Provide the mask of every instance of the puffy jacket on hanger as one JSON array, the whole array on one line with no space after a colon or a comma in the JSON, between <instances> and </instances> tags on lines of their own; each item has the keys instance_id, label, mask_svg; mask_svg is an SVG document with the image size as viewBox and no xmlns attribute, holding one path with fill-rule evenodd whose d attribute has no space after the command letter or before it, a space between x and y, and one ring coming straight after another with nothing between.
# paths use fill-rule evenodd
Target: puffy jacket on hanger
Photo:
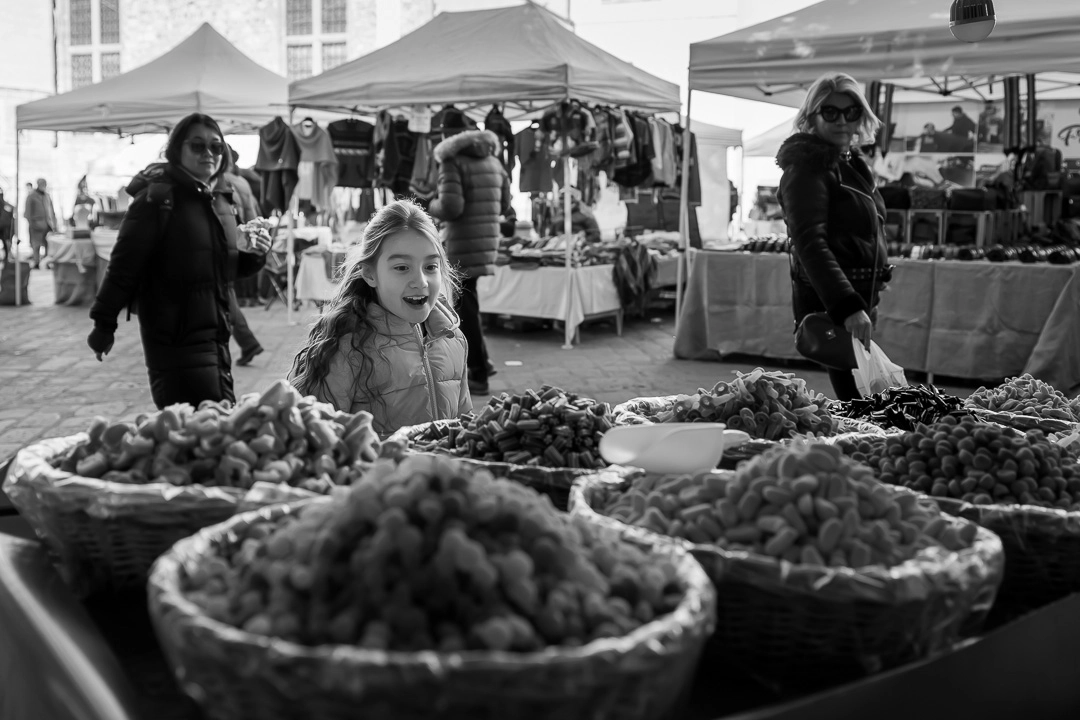
<instances>
[{"instance_id":1,"label":"puffy jacket on hanger","mask_svg":"<svg viewBox=\"0 0 1080 720\"><path fill-rule=\"evenodd\" d=\"M501 147L497 148L496 155L504 165L507 172L511 172L515 164L515 151L514 134L511 125L497 105L493 106L484 120L484 126L485 130L492 132L501 140Z\"/></svg>"}]
</instances>

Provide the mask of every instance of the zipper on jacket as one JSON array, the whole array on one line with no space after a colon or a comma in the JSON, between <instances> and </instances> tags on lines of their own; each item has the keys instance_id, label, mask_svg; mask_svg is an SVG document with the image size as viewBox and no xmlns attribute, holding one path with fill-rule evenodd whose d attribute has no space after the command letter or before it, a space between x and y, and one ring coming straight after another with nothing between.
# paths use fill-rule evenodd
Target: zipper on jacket
<instances>
[{"instance_id":1,"label":"zipper on jacket","mask_svg":"<svg viewBox=\"0 0 1080 720\"><path fill-rule=\"evenodd\" d=\"M436 394L434 384L434 380L428 354L428 345L422 333L420 325L414 325L413 328L420 348L423 367L425 375L425 383L428 394L429 408L432 421L438 420Z\"/></svg>"}]
</instances>

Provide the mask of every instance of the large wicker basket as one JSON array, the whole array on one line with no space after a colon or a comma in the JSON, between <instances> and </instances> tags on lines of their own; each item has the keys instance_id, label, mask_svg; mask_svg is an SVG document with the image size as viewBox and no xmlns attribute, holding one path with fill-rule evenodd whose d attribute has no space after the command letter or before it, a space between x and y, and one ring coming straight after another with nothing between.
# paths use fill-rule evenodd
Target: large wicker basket
<instances>
[{"instance_id":1,"label":"large wicker basket","mask_svg":"<svg viewBox=\"0 0 1080 720\"><path fill-rule=\"evenodd\" d=\"M1003 617L1016 615L1048 604L1080 590L1080 512L1028 505L976 505L950 498L931 497L944 512L975 522L1001 537L1006 559L1004 576L999 593L996 608Z\"/></svg>"},{"instance_id":2,"label":"large wicker basket","mask_svg":"<svg viewBox=\"0 0 1080 720\"><path fill-rule=\"evenodd\" d=\"M677 717L714 618L714 593L702 569L685 550L646 534L597 527L596 532L613 532L677 563L686 594L675 611L622 637L594 641L578 648L550 648L536 653L478 652L383 652L340 645L311 647L246 632L210 619L180 591L186 570L203 555L230 552L238 531L260 518L277 519L301 509L307 503L276 505L240 515L182 541L156 563L149 581L150 610L160 642L183 687L215 718L227 720L273 720L295 718L389 720L436 720L444 718L479 720L515 720L616 718L630 720Z\"/></svg>"},{"instance_id":3,"label":"large wicker basket","mask_svg":"<svg viewBox=\"0 0 1080 720\"><path fill-rule=\"evenodd\" d=\"M570 489L576 479L595 473L594 469L535 466L488 461L463 457L444 451L434 451L440 454L445 454L477 467L485 467L498 476L516 481L550 497L557 509L564 510L568 508ZM415 445L418 441L439 439L444 434L446 429L461 423L458 419L436 421L402 428L387 439L386 443L401 442L411 452L415 452Z\"/></svg>"},{"instance_id":4,"label":"large wicker basket","mask_svg":"<svg viewBox=\"0 0 1080 720\"><path fill-rule=\"evenodd\" d=\"M957 553L929 547L912 559L894 567L840 568L796 565L767 556L675 539L698 559L716 586L718 621L708 651L722 664L784 691L814 689L922 659L948 648L964 635L978 629L989 612L1002 576L1004 557L1000 539L981 527L972 548ZM622 526L621 521L600 515L594 509L614 493L622 493L630 483L598 474L577 482L571 492L571 512ZM911 493L904 488L893 488L897 493ZM933 504L921 501L935 513Z\"/></svg>"},{"instance_id":5,"label":"large wicker basket","mask_svg":"<svg viewBox=\"0 0 1080 720\"><path fill-rule=\"evenodd\" d=\"M81 477L55 468L48 462L87 438L85 432L73 436L43 440L19 451L11 465L3 489L48 548L64 578L79 596L144 589L152 563L177 541L249 507L315 495L297 488L257 488L254 492L232 487L176 486L165 483L128 484Z\"/></svg>"}]
</instances>

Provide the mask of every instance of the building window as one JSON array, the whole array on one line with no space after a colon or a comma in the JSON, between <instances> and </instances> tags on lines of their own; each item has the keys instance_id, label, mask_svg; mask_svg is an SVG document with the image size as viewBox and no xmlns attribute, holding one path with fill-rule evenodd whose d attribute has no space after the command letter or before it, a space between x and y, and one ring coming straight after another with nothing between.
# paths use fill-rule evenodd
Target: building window
<instances>
[{"instance_id":1,"label":"building window","mask_svg":"<svg viewBox=\"0 0 1080 720\"><path fill-rule=\"evenodd\" d=\"M93 82L92 59L92 55L88 54L71 55L72 89L92 84Z\"/></svg>"},{"instance_id":2,"label":"building window","mask_svg":"<svg viewBox=\"0 0 1080 720\"><path fill-rule=\"evenodd\" d=\"M287 77L290 82L312 76L312 47L309 45L291 45L287 47Z\"/></svg>"},{"instance_id":3,"label":"building window","mask_svg":"<svg viewBox=\"0 0 1080 720\"><path fill-rule=\"evenodd\" d=\"M119 5L119 0L100 0L100 42L103 44L116 44L120 42Z\"/></svg>"},{"instance_id":4,"label":"building window","mask_svg":"<svg viewBox=\"0 0 1080 720\"><path fill-rule=\"evenodd\" d=\"M70 45L88 45L92 43L91 0L70 0Z\"/></svg>"},{"instance_id":5,"label":"building window","mask_svg":"<svg viewBox=\"0 0 1080 720\"><path fill-rule=\"evenodd\" d=\"M323 33L345 33L347 30L347 21L346 4L345 0L321 0L321 24Z\"/></svg>"},{"instance_id":6,"label":"building window","mask_svg":"<svg viewBox=\"0 0 1080 720\"><path fill-rule=\"evenodd\" d=\"M346 58L346 45L344 42L338 43L324 43L322 45L322 73L345 62Z\"/></svg>"},{"instance_id":7,"label":"building window","mask_svg":"<svg viewBox=\"0 0 1080 720\"><path fill-rule=\"evenodd\" d=\"M286 0L286 35L311 35L313 30L312 11L312 0Z\"/></svg>"},{"instance_id":8,"label":"building window","mask_svg":"<svg viewBox=\"0 0 1080 720\"><path fill-rule=\"evenodd\" d=\"M100 58L101 66L101 79L106 80L121 74L120 65L120 53L102 53Z\"/></svg>"}]
</instances>

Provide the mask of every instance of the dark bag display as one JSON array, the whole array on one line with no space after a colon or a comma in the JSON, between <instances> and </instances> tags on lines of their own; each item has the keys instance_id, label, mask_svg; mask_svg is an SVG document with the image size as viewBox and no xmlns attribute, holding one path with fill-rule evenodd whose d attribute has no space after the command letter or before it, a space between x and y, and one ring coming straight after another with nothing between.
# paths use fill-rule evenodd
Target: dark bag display
<instances>
[{"instance_id":1,"label":"dark bag display","mask_svg":"<svg viewBox=\"0 0 1080 720\"><path fill-rule=\"evenodd\" d=\"M837 326L825 311L807 314L797 327L795 335L796 349L802 356L828 367L853 371L857 366L851 334L843 326Z\"/></svg>"},{"instance_id":2,"label":"dark bag display","mask_svg":"<svg viewBox=\"0 0 1080 720\"><path fill-rule=\"evenodd\" d=\"M954 188L949 197L949 209L956 211L986 211L996 209L997 200L996 193L993 195L984 188Z\"/></svg>"},{"instance_id":3,"label":"dark bag display","mask_svg":"<svg viewBox=\"0 0 1080 720\"><path fill-rule=\"evenodd\" d=\"M885 185L879 188L879 192L883 199L886 208L894 210L904 210L912 208L912 197L908 188L895 185Z\"/></svg>"},{"instance_id":4,"label":"dark bag display","mask_svg":"<svg viewBox=\"0 0 1080 720\"><path fill-rule=\"evenodd\" d=\"M946 209L947 205L947 195L945 190L930 188L912 187L910 191L912 209Z\"/></svg>"}]
</instances>

